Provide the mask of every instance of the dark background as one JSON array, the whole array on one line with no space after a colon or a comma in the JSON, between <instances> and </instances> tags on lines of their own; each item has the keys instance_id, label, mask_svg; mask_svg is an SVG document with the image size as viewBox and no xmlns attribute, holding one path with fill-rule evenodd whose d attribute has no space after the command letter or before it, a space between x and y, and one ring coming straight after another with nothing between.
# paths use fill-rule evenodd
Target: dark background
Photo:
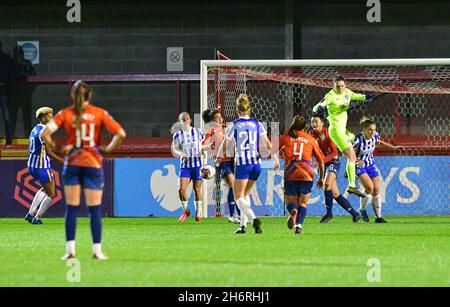
<instances>
[{"instance_id":1,"label":"dark background","mask_svg":"<svg viewBox=\"0 0 450 307\"><path fill-rule=\"evenodd\" d=\"M17 40L37 40L40 44L40 64L36 65L37 75L72 74L107 74L166 73L166 47L184 47L184 74L199 73L201 59L213 59L215 47L234 59L301 59L449 57L450 43L449 1L381 1L381 23L369 23L366 19L366 1L140 1L81 1L81 23L67 23L66 18L66 1L0 1L0 39L4 45L4 51L11 54ZM110 111L124 126L130 136L169 136L169 127L176 119L175 99L176 95L174 82L155 85L135 84L126 86L114 84L96 85L94 103L101 106L107 106ZM67 105L67 85L39 85L35 92L33 100L33 112L43 104L59 110ZM199 112L199 83L182 83L182 111ZM20 112L16 136L20 137L23 130Z\"/></svg>"}]
</instances>

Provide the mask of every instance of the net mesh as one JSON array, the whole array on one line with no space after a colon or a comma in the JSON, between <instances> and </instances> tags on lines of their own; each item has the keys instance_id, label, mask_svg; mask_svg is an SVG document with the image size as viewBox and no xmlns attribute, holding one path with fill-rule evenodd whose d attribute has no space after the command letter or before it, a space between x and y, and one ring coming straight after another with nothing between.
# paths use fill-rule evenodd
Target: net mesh
<instances>
[{"instance_id":1,"label":"net mesh","mask_svg":"<svg viewBox=\"0 0 450 307\"><path fill-rule=\"evenodd\" d=\"M418 212L410 209L412 204L424 207L422 211L432 214L448 210L449 188L448 173L450 146L450 121L449 117L450 79L450 65L416 66L335 66L270 67L262 65L255 67L208 67L207 102L208 108L221 110L226 122L236 119L235 100L240 93L248 95L252 104L252 112L251 116L267 124L269 133L274 122L279 124L279 131L284 132L290 123L294 115L300 114L309 118L312 114L312 108L333 86L333 78L338 75L346 78L346 87L357 93L385 93L370 104L361 104L350 111L347 127L355 134L360 132L359 120L364 116L369 116L376 120L378 132L383 140L396 145L404 145L404 150L388 151L376 150L375 160L382 177L381 192L383 203L389 204L384 210L386 214L399 212L403 214ZM252 195L253 204L257 208L262 205L269 206L275 196L282 198L282 174L267 169L267 175L262 176L262 181L254 193L263 195ZM208 204L220 203L216 196L226 195L227 187L221 182L221 194L216 191L215 184L211 183L208 190ZM428 173L425 169L445 167L440 172L430 173L433 183L422 185L414 184L414 176L420 177ZM270 214L277 216L284 215L284 207L279 205L271 207ZM308 209L310 214L324 214L324 205L315 205ZM323 203L322 192L313 191L311 202ZM419 203L424 194L438 196L434 202ZM420 160L407 160L418 156L434 158L422 160L420 167L413 166ZM220 199L222 213L226 215L226 196ZM350 197L353 206L358 208L359 200ZM338 178L338 183L346 184L346 179ZM339 207L335 214L346 214ZM341 170L345 167L345 159ZM394 192L387 190L396 188Z\"/></svg>"}]
</instances>

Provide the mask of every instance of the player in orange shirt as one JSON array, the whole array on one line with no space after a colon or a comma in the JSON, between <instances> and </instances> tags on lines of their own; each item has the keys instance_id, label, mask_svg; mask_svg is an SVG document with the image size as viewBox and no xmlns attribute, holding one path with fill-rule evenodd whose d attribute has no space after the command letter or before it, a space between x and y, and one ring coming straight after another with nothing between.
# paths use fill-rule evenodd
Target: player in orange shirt
<instances>
[{"instance_id":1,"label":"player in orange shirt","mask_svg":"<svg viewBox=\"0 0 450 307\"><path fill-rule=\"evenodd\" d=\"M67 252L61 260L66 260L75 257L75 243L76 223L80 199L81 187L83 188L87 205L89 209L91 231L93 242L93 259L106 260L101 248L101 239L102 227L100 206L102 199L104 183L103 160L103 155L110 153L120 145L127 135L121 125L112 118L107 111L91 104L92 90L86 82L78 81L72 86L71 93L73 105L60 111L47 125L42 135L43 139L53 148L57 147L51 135L62 127L66 130L66 146L61 150L65 155L64 167L62 172L66 204L65 224ZM114 136L111 142L104 148L99 146L102 126Z\"/></svg>"},{"instance_id":2,"label":"player in orange shirt","mask_svg":"<svg viewBox=\"0 0 450 307\"><path fill-rule=\"evenodd\" d=\"M311 118L311 128L307 132L316 139L320 148L325 156L324 160L326 171L324 187L325 204L326 208L326 213L319 222L322 223L328 223L333 217L332 211L333 203L333 199L346 211L352 215L353 222L357 222L361 219L361 215L352 207L350 203L340 192L336 180L340 169L339 152L337 147L330 137L328 128L324 127L324 120L319 114L313 114Z\"/></svg>"},{"instance_id":3,"label":"player in orange shirt","mask_svg":"<svg viewBox=\"0 0 450 307\"><path fill-rule=\"evenodd\" d=\"M205 123L209 127L208 131L205 135L204 145L209 145L212 153L212 157L214 162L219 155L218 152L219 148L225 137L224 131L226 127L224 124L222 114L217 110L206 109L206 110L202 112L202 117ZM216 172L220 178L224 180L229 188L228 191L227 198L229 213L228 221L234 223L240 223L240 210L237 208L233 191L234 179L234 159L225 156L225 153L222 153L223 157L220 164L216 166ZM220 193L216 193L216 197L220 197ZM220 188L220 181L218 185Z\"/></svg>"},{"instance_id":4,"label":"player in orange shirt","mask_svg":"<svg viewBox=\"0 0 450 307\"><path fill-rule=\"evenodd\" d=\"M314 156L319 166L319 178L317 182L317 187L322 189L324 176L324 170L323 155L316 140L310 135L304 131L306 124L304 117L296 115L287 133L280 138L279 149L284 151L285 162L284 181L285 199L287 203L287 209L290 215L288 219L287 224L289 229L295 228L295 233L300 234L302 230L302 225L306 216L307 210L307 205L309 201L314 178L314 168L312 158Z\"/></svg>"}]
</instances>

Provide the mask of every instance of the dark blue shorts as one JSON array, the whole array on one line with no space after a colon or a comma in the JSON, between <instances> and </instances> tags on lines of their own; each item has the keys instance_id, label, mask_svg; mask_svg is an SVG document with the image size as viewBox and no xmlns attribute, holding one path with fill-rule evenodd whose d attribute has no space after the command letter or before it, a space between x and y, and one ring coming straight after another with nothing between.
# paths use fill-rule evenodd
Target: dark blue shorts
<instances>
[{"instance_id":1,"label":"dark blue shorts","mask_svg":"<svg viewBox=\"0 0 450 307\"><path fill-rule=\"evenodd\" d=\"M99 190L103 189L104 185L104 172L103 168L84 167L72 166L64 166L62 174L63 178L63 184L68 186L75 185L80 185L88 189L92 189Z\"/></svg>"},{"instance_id":2,"label":"dark blue shorts","mask_svg":"<svg viewBox=\"0 0 450 307\"><path fill-rule=\"evenodd\" d=\"M247 165L240 165L236 166L235 180L236 179L244 180L246 179L250 180L255 181L257 180L261 172L261 165L259 164L249 164Z\"/></svg>"},{"instance_id":3,"label":"dark blue shorts","mask_svg":"<svg viewBox=\"0 0 450 307\"><path fill-rule=\"evenodd\" d=\"M339 172L341 163L340 162L339 160L335 159L333 159L325 165L326 170L325 168L326 173L329 172L333 173L337 176Z\"/></svg>"},{"instance_id":4,"label":"dark blue shorts","mask_svg":"<svg viewBox=\"0 0 450 307\"><path fill-rule=\"evenodd\" d=\"M374 164L363 167L360 167L356 166L355 171L356 169L356 174L358 177L364 174L367 174L370 178L374 178L380 176L380 173L378 169Z\"/></svg>"},{"instance_id":5,"label":"dark blue shorts","mask_svg":"<svg viewBox=\"0 0 450 307\"><path fill-rule=\"evenodd\" d=\"M28 169L33 178L37 180L41 185L44 185L50 182L50 181L54 181L54 175L51 168L35 168L29 167Z\"/></svg>"},{"instance_id":6,"label":"dark blue shorts","mask_svg":"<svg viewBox=\"0 0 450 307\"><path fill-rule=\"evenodd\" d=\"M219 175L220 173L221 178L225 178L226 177L230 174L233 174L234 172L234 163L231 159L230 161L221 162L220 166L216 167L216 171Z\"/></svg>"},{"instance_id":7,"label":"dark blue shorts","mask_svg":"<svg viewBox=\"0 0 450 307\"><path fill-rule=\"evenodd\" d=\"M305 195L311 193L313 184L313 181L285 181L284 187L284 191L286 196L300 196L301 194Z\"/></svg>"},{"instance_id":8,"label":"dark blue shorts","mask_svg":"<svg viewBox=\"0 0 450 307\"><path fill-rule=\"evenodd\" d=\"M180 168L179 178L190 178L191 180L198 181L202 181L203 179L201 176L200 169L201 171L201 167L193 167L189 168Z\"/></svg>"}]
</instances>

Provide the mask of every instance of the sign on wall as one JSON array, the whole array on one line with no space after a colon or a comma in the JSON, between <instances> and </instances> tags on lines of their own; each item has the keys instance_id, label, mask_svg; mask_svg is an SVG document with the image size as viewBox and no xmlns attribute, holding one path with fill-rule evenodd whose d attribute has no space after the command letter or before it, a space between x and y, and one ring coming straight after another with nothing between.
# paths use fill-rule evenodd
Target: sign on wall
<instances>
[{"instance_id":1,"label":"sign on wall","mask_svg":"<svg viewBox=\"0 0 450 307\"><path fill-rule=\"evenodd\" d=\"M167 47L167 70L168 72L177 71L183 71L183 47Z\"/></svg>"},{"instance_id":2,"label":"sign on wall","mask_svg":"<svg viewBox=\"0 0 450 307\"><path fill-rule=\"evenodd\" d=\"M39 45L39 41L19 41L18 40L17 45L22 47L24 52L24 58L29 61L33 64L39 64L40 54Z\"/></svg>"},{"instance_id":3,"label":"sign on wall","mask_svg":"<svg viewBox=\"0 0 450 307\"><path fill-rule=\"evenodd\" d=\"M29 173L25 160L0 160L0 217L24 217L28 211L35 194L41 187L40 183L33 178ZM56 163L52 163L52 168L55 178L56 192L56 196L44 217L63 217L65 210L65 204L62 181L62 165ZM103 216L112 216L113 212L112 181L112 170L113 162L110 160L104 160L105 180L105 187L103 195L102 208L102 212ZM87 210L82 209L79 215L86 216Z\"/></svg>"},{"instance_id":4,"label":"sign on wall","mask_svg":"<svg viewBox=\"0 0 450 307\"><path fill-rule=\"evenodd\" d=\"M450 214L449 192L448 187L450 183L447 167L436 167L440 165L449 165L450 158L446 156L414 157L395 157L376 157L376 161L381 173L380 193L383 207L383 213L387 215L443 215ZM115 216L179 216L182 212L178 197L178 181L179 163L178 159L116 159L114 168L115 178L114 183L115 193L114 197L115 209ZM283 175L281 171L275 171L269 168L263 168L261 175L250 195L252 207L257 215L284 216L283 188ZM321 215L325 213L323 191L313 188L307 215ZM213 180L206 181L210 195L208 205L208 217L214 212L214 184ZM347 181L343 176L346 160L342 157L338 183L341 192L345 191ZM359 208L359 197L345 194L355 209ZM222 183L222 202L225 214L227 210L225 204L228 188ZM335 205L334 214L339 215L348 215L339 205ZM189 205L193 211L193 194L191 186L188 191Z\"/></svg>"}]
</instances>

